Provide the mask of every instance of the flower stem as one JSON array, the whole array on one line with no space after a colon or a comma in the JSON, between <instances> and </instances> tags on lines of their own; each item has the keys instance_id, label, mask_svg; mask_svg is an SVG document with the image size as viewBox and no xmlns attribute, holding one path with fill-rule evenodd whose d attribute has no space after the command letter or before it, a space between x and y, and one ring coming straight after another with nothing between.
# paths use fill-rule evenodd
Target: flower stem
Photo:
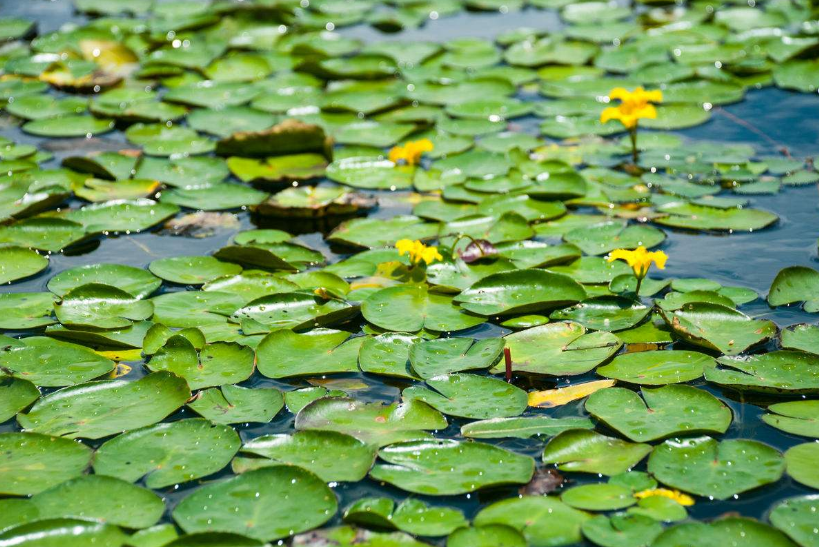
<instances>
[{"instance_id":1,"label":"flower stem","mask_svg":"<svg viewBox=\"0 0 819 547\"><path fill-rule=\"evenodd\" d=\"M635 291L635 297L636 295L639 299L639 293L643 279L643 277L637 277L637 285Z\"/></svg>"},{"instance_id":2,"label":"flower stem","mask_svg":"<svg viewBox=\"0 0 819 547\"><path fill-rule=\"evenodd\" d=\"M632 147L632 160L634 165L637 166L639 157L638 158L639 154L637 144L637 127L636 125L629 130Z\"/></svg>"},{"instance_id":3,"label":"flower stem","mask_svg":"<svg viewBox=\"0 0 819 547\"><path fill-rule=\"evenodd\" d=\"M508 347L504 347L505 371L505 378L507 383L510 383L512 379L512 366L511 349Z\"/></svg>"}]
</instances>

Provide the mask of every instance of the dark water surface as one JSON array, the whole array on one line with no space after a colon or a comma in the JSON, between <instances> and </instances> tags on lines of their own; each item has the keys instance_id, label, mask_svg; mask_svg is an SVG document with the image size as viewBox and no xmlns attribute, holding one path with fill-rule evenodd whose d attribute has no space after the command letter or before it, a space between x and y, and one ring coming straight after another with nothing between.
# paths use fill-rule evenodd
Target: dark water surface
<instances>
[{"instance_id":1,"label":"dark water surface","mask_svg":"<svg viewBox=\"0 0 819 547\"><path fill-rule=\"evenodd\" d=\"M747 314L769 318L781 326L817 320L796 307L770 309L763 298L777 272L786 266L799 265L817 267L817 238L819 234L818 193L815 185L804 187L785 187L776 195L751 197L751 206L776 213L781 218L777 224L760 232L725 235L696 234L665 229L668 237L661 248L670 256L667 269L657 277L708 277L723 284L745 286L760 292L761 299L741 307ZM750 91L743 102L716 110L711 121L694 129L678 132L689 139L751 144L763 155L775 155L785 146L794 157L802 158L819 154L819 96L794 93L772 88ZM226 244L234 231L203 239L170 237L151 232L102 239L94 252L72 256L53 254L49 268L33 279L3 288L12 291L44 291L49 278L67 268L90 263L121 263L145 268L156 258L184 255L209 254ZM387 35L362 24L339 32L366 40L423 40L442 41L457 37L476 37L490 39L505 31L524 26L542 29L557 29L560 23L554 11L526 10L510 14L463 13L429 22L422 28ZM785 476L776 483L724 502L701 502L688 509L693 518L705 519L730 511L762 519L773 503L787 497L816 493ZM783 450L806 441L763 424L761 407L743 402L740 394L701 383L700 387L707 389L729 405L736 415L725 438L749 438L762 441ZM40 33L54 30L69 22L82 23L67 0L0 0L0 16L24 16L38 21ZM124 139L121 133L113 133L96 139L64 141L44 168L58 167L61 158L103 148L119 149ZM405 499L405 492L367 480L336 486L342 508L360 497L377 495ZM513 490L503 489L457 497L425 498L428 503L460 507L470 518L482 504L513 495ZM388 384L378 378L351 374L368 384L368 389L354 392L357 399L392 402L398 401L403 383ZM291 432L294 415L283 411L269 424L240 428L243 441L264 434ZM331 262L340 258L325 244L316 226L294 226L292 222L280 228L299 234L305 243L322 251ZM527 440L499 440L496 444L539 459L544 441L535 438ZM409 211L410 207L398 193L386 196L375 216L388 217ZM51 147L58 141L25 135L15 128L4 128L0 134L16 141ZM195 484L159 492L167 496L168 512ZM582 403L574 403L544 413L559 417L583 414ZM287 390L296 385L273 381L256 374L249 385L273 385ZM449 428L438 436L457 438L462 421L451 419ZM462 334L476 337L489 331L496 337L501 329L486 326ZM243 230L255 227L247 211L239 214ZM16 429L15 422L0 425L0 432ZM171 418L190 417L191 413L183 410ZM596 481L595 476L573 482Z\"/></svg>"}]
</instances>

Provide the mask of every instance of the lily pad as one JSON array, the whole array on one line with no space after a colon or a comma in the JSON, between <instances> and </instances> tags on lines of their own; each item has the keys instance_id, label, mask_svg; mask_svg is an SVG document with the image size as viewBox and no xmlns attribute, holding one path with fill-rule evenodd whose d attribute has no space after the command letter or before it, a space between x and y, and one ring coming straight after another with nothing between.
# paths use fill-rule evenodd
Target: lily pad
<instances>
[{"instance_id":1,"label":"lily pad","mask_svg":"<svg viewBox=\"0 0 819 547\"><path fill-rule=\"evenodd\" d=\"M158 495L146 489L114 477L93 475L88 475L74 478L39 493L32 497L32 501L39 511L40 518L48 519L69 518L96 520L133 529L147 528L157 522L165 510L164 502Z\"/></svg>"},{"instance_id":2,"label":"lily pad","mask_svg":"<svg viewBox=\"0 0 819 547\"><path fill-rule=\"evenodd\" d=\"M610 476L628 471L647 456L652 450L652 445L631 443L615 438L609 437L593 431L578 429L563 432L552 438L545 447L542 458L545 464L557 464L558 469L566 471L594 473Z\"/></svg>"},{"instance_id":3,"label":"lily pad","mask_svg":"<svg viewBox=\"0 0 819 547\"><path fill-rule=\"evenodd\" d=\"M92 460L92 451L84 445L66 439L33 433L8 432L0 434L0 444L3 456L0 471L0 490L4 495L21 496L36 494L78 476L82 475Z\"/></svg>"},{"instance_id":4,"label":"lily pad","mask_svg":"<svg viewBox=\"0 0 819 547\"><path fill-rule=\"evenodd\" d=\"M717 304L701 303L685 304L681 309L670 312L661 309L661 315L675 333L690 343L719 351L727 355L737 355L754 345L763 342L776 334L776 326L771 320L755 320L743 313L728 307Z\"/></svg>"},{"instance_id":5,"label":"lily pad","mask_svg":"<svg viewBox=\"0 0 819 547\"><path fill-rule=\"evenodd\" d=\"M296 430L318 430L335 431L351 435L367 443L382 446L403 441L428 438L427 430L436 430L446 428L447 424L445 419L438 411L419 401L408 401L401 404L383 405L379 403L366 403L352 399L338 398L323 398L310 403L297 414L295 425Z\"/></svg>"},{"instance_id":6,"label":"lily pad","mask_svg":"<svg viewBox=\"0 0 819 547\"><path fill-rule=\"evenodd\" d=\"M715 363L714 359L707 355L696 352L677 350L670 351L646 351L619 355L610 363L596 370L600 375L618 380L641 385L661 385L687 382L701 377L706 367L711 366Z\"/></svg>"},{"instance_id":7,"label":"lily pad","mask_svg":"<svg viewBox=\"0 0 819 547\"><path fill-rule=\"evenodd\" d=\"M48 267L49 263L49 259L30 249L13 246L8 247L0 247L0 284L5 284L19 280L36 274Z\"/></svg>"},{"instance_id":8,"label":"lily pad","mask_svg":"<svg viewBox=\"0 0 819 547\"><path fill-rule=\"evenodd\" d=\"M606 296L601 296L588 299L572 307L556 311L551 314L551 319L572 321L590 329L604 331L618 331L634 327L644 319L651 312L650 308L632 300L626 298Z\"/></svg>"},{"instance_id":9,"label":"lily pad","mask_svg":"<svg viewBox=\"0 0 819 547\"><path fill-rule=\"evenodd\" d=\"M805 311L812 312L819 312L819 300L816 296L819 286L819 272L811 268L794 266L782 270L778 273L771 286L768 296L768 301L771 306L780 306L800 302L804 302Z\"/></svg>"},{"instance_id":10,"label":"lily pad","mask_svg":"<svg viewBox=\"0 0 819 547\"><path fill-rule=\"evenodd\" d=\"M163 419L183 405L190 397L190 391L185 381L169 372L156 372L136 381L114 380L90 383L62 389L40 399L28 412L18 414L18 421L26 430L72 438L97 439L127 430L151 425Z\"/></svg>"},{"instance_id":11,"label":"lily pad","mask_svg":"<svg viewBox=\"0 0 819 547\"><path fill-rule=\"evenodd\" d=\"M52 317L53 307L55 296L45 291L35 293L0 293L0 329L18 330L31 329L52 324L56 322Z\"/></svg>"},{"instance_id":12,"label":"lily pad","mask_svg":"<svg viewBox=\"0 0 819 547\"><path fill-rule=\"evenodd\" d=\"M591 370L601 363L607 360L619 350L621 343L617 337L609 333L586 333L586 329L580 325L569 322L557 322L527 329L505 336L506 346L510 350L513 371L527 374L560 376L582 374ZM491 371L500 372L501 366Z\"/></svg>"},{"instance_id":13,"label":"lily pad","mask_svg":"<svg viewBox=\"0 0 819 547\"><path fill-rule=\"evenodd\" d=\"M731 422L732 414L729 408L708 392L684 385L669 385L654 389L641 389L642 398L630 389L615 387L604 389L593 393L586 402L585 407L588 412L634 442L643 442L655 440L677 434L704 433L725 433Z\"/></svg>"},{"instance_id":14,"label":"lily pad","mask_svg":"<svg viewBox=\"0 0 819 547\"><path fill-rule=\"evenodd\" d=\"M412 386L402 392L402 400L420 400L447 415L475 419L486 419L516 416L522 414L529 404L526 392L499 379L469 374L449 374L426 379L426 384L435 391L421 386Z\"/></svg>"},{"instance_id":15,"label":"lily pad","mask_svg":"<svg viewBox=\"0 0 819 547\"><path fill-rule=\"evenodd\" d=\"M187 533L214 531L230 532L245 535L263 541L271 541L315 528L332 518L338 509L335 494L315 475L299 467L282 465L260 469L202 487L183 499L173 511L173 519ZM234 511L225 512L221 509L227 506L235 507Z\"/></svg>"},{"instance_id":16,"label":"lily pad","mask_svg":"<svg viewBox=\"0 0 819 547\"><path fill-rule=\"evenodd\" d=\"M130 294L135 298L142 299L150 295L161 285L161 281L148 271L130 266L114 264L88 264L90 265L79 266L65 270L52 277L48 282L48 290L62 297L74 289L87 284L100 284L115 287Z\"/></svg>"},{"instance_id":17,"label":"lily pad","mask_svg":"<svg viewBox=\"0 0 819 547\"><path fill-rule=\"evenodd\" d=\"M429 440L394 444L379 450L379 458L385 462L376 464L369 474L373 479L386 482L410 492L428 495L454 495L472 492L481 488L511 484L525 484L530 480L534 469L534 461L529 457L516 454L494 446L475 442L465 443L452 440Z\"/></svg>"},{"instance_id":18,"label":"lily pad","mask_svg":"<svg viewBox=\"0 0 819 547\"><path fill-rule=\"evenodd\" d=\"M524 535L528 544L533 547L552 547L577 543L582 540L581 525L591 517L588 513L570 507L553 496L523 496L496 502L481 510L475 517L474 526L507 525L517 530Z\"/></svg>"},{"instance_id":19,"label":"lily pad","mask_svg":"<svg viewBox=\"0 0 819 547\"><path fill-rule=\"evenodd\" d=\"M90 327L104 329L112 329L128 327L134 322L150 318L154 310L153 305L150 301L137 299L127 292L115 287L98 283L89 283L72 289L63 295L61 301L55 304L55 313L59 321L64 325L76 327Z\"/></svg>"},{"instance_id":20,"label":"lily pad","mask_svg":"<svg viewBox=\"0 0 819 547\"><path fill-rule=\"evenodd\" d=\"M294 465L307 469L326 482L348 481L353 482L362 480L367 474L373 464L376 454L376 449L351 436L333 431L303 430L290 435L285 434L267 435L256 438L242 446L242 455L258 456L254 458L247 457L235 460L233 466L235 470L241 471L280 464Z\"/></svg>"},{"instance_id":21,"label":"lily pad","mask_svg":"<svg viewBox=\"0 0 819 547\"><path fill-rule=\"evenodd\" d=\"M203 284L224 276L237 275L243 270L239 265L222 262L215 258L207 256L178 256L154 260L149 266L149 270L157 276L167 281L182 284L196 285Z\"/></svg>"},{"instance_id":22,"label":"lily pad","mask_svg":"<svg viewBox=\"0 0 819 547\"><path fill-rule=\"evenodd\" d=\"M114 362L85 347L44 337L28 337L22 344L5 347L0 350L0 365L4 375L30 381L36 385L46 387L56 387L77 385L102 376L114 370Z\"/></svg>"},{"instance_id":23,"label":"lily pad","mask_svg":"<svg viewBox=\"0 0 819 547\"><path fill-rule=\"evenodd\" d=\"M438 340L418 340L409 348L409 357L413 370L423 378L430 378L444 374L479 369L487 369L500 359L504 344L503 339L492 338L483 340L474 340L467 338L447 338Z\"/></svg>"},{"instance_id":24,"label":"lily pad","mask_svg":"<svg viewBox=\"0 0 819 547\"><path fill-rule=\"evenodd\" d=\"M814 489L819 489L819 474L814 463L819 453L819 443L814 442L801 444L792 447L785 452L785 461L788 475L796 481Z\"/></svg>"},{"instance_id":25,"label":"lily pad","mask_svg":"<svg viewBox=\"0 0 819 547\"><path fill-rule=\"evenodd\" d=\"M815 393L819 391L819 356L795 351L783 350L763 354L739 357L720 357L717 362L706 366L705 374L708 381L742 390L781 393Z\"/></svg>"},{"instance_id":26,"label":"lily pad","mask_svg":"<svg viewBox=\"0 0 819 547\"><path fill-rule=\"evenodd\" d=\"M351 338L348 332L325 329L315 329L301 335L290 330L279 330L268 335L259 345L257 351L258 369L264 375L271 378L280 378L309 375L317 375L358 371L358 353L364 339L361 337Z\"/></svg>"},{"instance_id":27,"label":"lily pad","mask_svg":"<svg viewBox=\"0 0 819 547\"><path fill-rule=\"evenodd\" d=\"M671 439L656 447L648 462L648 470L658 480L665 485L698 495L722 500L743 492L777 481L783 474L786 462L778 451L760 442L743 439L733 439L718 441L706 436L686 439Z\"/></svg>"},{"instance_id":28,"label":"lily pad","mask_svg":"<svg viewBox=\"0 0 819 547\"><path fill-rule=\"evenodd\" d=\"M815 520L816 506L819 496L812 495L785 499L774 507L768 517L772 524L787 535L802 547L814 547L818 544L814 521Z\"/></svg>"},{"instance_id":29,"label":"lily pad","mask_svg":"<svg viewBox=\"0 0 819 547\"><path fill-rule=\"evenodd\" d=\"M761 416L764 422L787 433L819 439L819 401L810 400L777 403L768 407L768 413Z\"/></svg>"},{"instance_id":30,"label":"lily pad","mask_svg":"<svg viewBox=\"0 0 819 547\"><path fill-rule=\"evenodd\" d=\"M284 399L281 392L274 388L248 388L232 385L224 385L219 388L214 388L198 392L198 396L187 405L195 412L214 423L219 424L266 423L271 421L284 405Z\"/></svg>"},{"instance_id":31,"label":"lily pad","mask_svg":"<svg viewBox=\"0 0 819 547\"><path fill-rule=\"evenodd\" d=\"M460 304L465 309L471 312L487 316L516 313L529 313L571 304L584 299L586 295L585 290L568 276L535 269L527 269L495 274L485 277L457 296L454 301Z\"/></svg>"},{"instance_id":32,"label":"lily pad","mask_svg":"<svg viewBox=\"0 0 819 547\"><path fill-rule=\"evenodd\" d=\"M590 429L594 427L591 419L570 417L560 418L554 418L542 416L528 417L498 418L471 422L461 427L461 433L464 437L482 439L505 438L520 438L524 439L536 436L550 437L570 429Z\"/></svg>"},{"instance_id":33,"label":"lily pad","mask_svg":"<svg viewBox=\"0 0 819 547\"><path fill-rule=\"evenodd\" d=\"M484 318L465 313L455 306L451 297L429 291L425 285L403 284L378 290L363 301L361 307L361 313L367 321L383 329L401 332L417 332L423 329L435 331L456 331L472 327L485 322Z\"/></svg>"}]
</instances>

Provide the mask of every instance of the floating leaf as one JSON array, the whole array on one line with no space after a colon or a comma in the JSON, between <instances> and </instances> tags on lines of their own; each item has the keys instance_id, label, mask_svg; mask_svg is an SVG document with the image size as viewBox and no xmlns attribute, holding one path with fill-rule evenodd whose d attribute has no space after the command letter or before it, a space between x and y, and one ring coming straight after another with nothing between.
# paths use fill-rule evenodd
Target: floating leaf
<instances>
[{"instance_id":1,"label":"floating leaf","mask_svg":"<svg viewBox=\"0 0 819 547\"><path fill-rule=\"evenodd\" d=\"M198 396L187 405L200 415L216 424L266 423L271 421L284 405L284 398L279 390L272 388L245 388L233 385L224 385L220 388L216 388L200 391Z\"/></svg>"},{"instance_id":2,"label":"floating leaf","mask_svg":"<svg viewBox=\"0 0 819 547\"><path fill-rule=\"evenodd\" d=\"M633 441L640 442L650 441L681 433L724 433L731 423L732 415L730 409L709 393L690 386L680 385L668 385L655 389L642 388L641 393L644 401L633 391L623 388L611 388L598 391L590 396L585 405L586 410L595 417Z\"/></svg>"},{"instance_id":3,"label":"floating leaf","mask_svg":"<svg viewBox=\"0 0 819 547\"><path fill-rule=\"evenodd\" d=\"M337 510L335 494L315 475L299 467L282 465L251 471L238 476L202 487L184 498L173 511L173 519L187 533L214 531L232 532L265 541L270 541L315 528L332 518ZM226 512L221 510L227 505L235 507L236 511Z\"/></svg>"},{"instance_id":4,"label":"floating leaf","mask_svg":"<svg viewBox=\"0 0 819 547\"><path fill-rule=\"evenodd\" d=\"M815 463L816 459L819 454L819 443L812 442L797 445L788 449L785 453L785 460L788 475L792 477L795 481L815 489L819 488L819 473L816 468Z\"/></svg>"},{"instance_id":5,"label":"floating leaf","mask_svg":"<svg viewBox=\"0 0 819 547\"><path fill-rule=\"evenodd\" d=\"M655 449L648 461L648 471L665 485L702 496L721 500L757 487L777 481L784 473L785 461L778 451L760 442L742 439L731 439L718 442L708 436L684 439L673 439L666 441Z\"/></svg>"},{"instance_id":6,"label":"floating leaf","mask_svg":"<svg viewBox=\"0 0 819 547\"><path fill-rule=\"evenodd\" d=\"M768 301L771 306L780 306L800 302L804 302L805 311L812 312L819 312L819 300L816 296L816 292L819 288L819 272L811 268L794 266L782 270L778 273L771 286L768 296Z\"/></svg>"},{"instance_id":7,"label":"floating leaf","mask_svg":"<svg viewBox=\"0 0 819 547\"><path fill-rule=\"evenodd\" d=\"M444 374L479 369L486 369L495 364L500 357L503 350L504 343L503 339L496 339L474 340L467 338L449 338L437 340L419 340L410 346L409 357L413 370L422 378L430 378Z\"/></svg>"},{"instance_id":8,"label":"floating leaf","mask_svg":"<svg viewBox=\"0 0 819 547\"><path fill-rule=\"evenodd\" d=\"M247 457L234 461L234 470L241 471L280 464L299 466L314 473L325 482L347 481L354 482L362 480L367 474L373 464L376 454L375 448L368 445L352 436L331 431L303 430L290 435L285 434L267 435L256 438L242 446L242 454L258 456L258 458Z\"/></svg>"},{"instance_id":9,"label":"floating leaf","mask_svg":"<svg viewBox=\"0 0 819 547\"><path fill-rule=\"evenodd\" d=\"M527 397L524 391L499 379L467 374L449 374L426 379L426 384L435 391L419 386L412 386L401 392L404 400L420 400L447 415L475 419L485 419L516 416L524 412L527 406Z\"/></svg>"},{"instance_id":10,"label":"floating leaf","mask_svg":"<svg viewBox=\"0 0 819 547\"><path fill-rule=\"evenodd\" d=\"M359 349L364 339L360 337L351 339L347 332L324 329L315 329L304 334L299 334L289 330L280 330L267 335L258 346L257 355L259 371L267 377L276 378L310 375L317 375L358 371L357 365Z\"/></svg>"},{"instance_id":11,"label":"floating leaf","mask_svg":"<svg viewBox=\"0 0 819 547\"><path fill-rule=\"evenodd\" d=\"M453 495L471 492L484 487L512 484L525 484L530 480L534 469L534 461L529 457L516 454L494 446L480 443L463 443L452 440L430 440L394 444L379 450L379 458L388 463L375 465L369 474L373 479L387 482L409 492L430 495Z\"/></svg>"},{"instance_id":12,"label":"floating leaf","mask_svg":"<svg viewBox=\"0 0 819 547\"><path fill-rule=\"evenodd\" d=\"M773 404L767 408L769 413L762 416L762 420L769 425L791 434L812 437L819 439L819 401L807 400L803 401L793 401Z\"/></svg>"},{"instance_id":13,"label":"floating leaf","mask_svg":"<svg viewBox=\"0 0 819 547\"><path fill-rule=\"evenodd\" d=\"M39 255L38 253L30 249L13 246L8 247L0 247L0 284L5 284L19 280L36 274L48 267L49 261L47 257Z\"/></svg>"},{"instance_id":14,"label":"floating leaf","mask_svg":"<svg viewBox=\"0 0 819 547\"><path fill-rule=\"evenodd\" d=\"M674 332L690 343L717 350L728 355L737 355L752 346L760 343L774 336L776 332L776 325L771 320L755 320L738 311L718 304L692 303L684 306L679 310L668 312L661 309L661 314Z\"/></svg>"},{"instance_id":15,"label":"floating leaf","mask_svg":"<svg viewBox=\"0 0 819 547\"><path fill-rule=\"evenodd\" d=\"M615 380L597 380L597 381L577 383L565 387L547 390L529 392L528 397L528 404L533 407L550 408L564 405L570 402L587 397L598 391L607 389L611 387L615 384Z\"/></svg>"},{"instance_id":16,"label":"floating leaf","mask_svg":"<svg viewBox=\"0 0 819 547\"><path fill-rule=\"evenodd\" d=\"M496 502L482 509L475 517L474 526L504 525L509 526L523 534L530 547L545 547L574 544L581 541L581 525L590 518L590 514L571 508L553 496L524 496Z\"/></svg>"},{"instance_id":17,"label":"floating leaf","mask_svg":"<svg viewBox=\"0 0 819 547\"><path fill-rule=\"evenodd\" d=\"M21 496L36 494L78 476L82 475L92 459L92 451L84 445L65 439L34 433L0 432L0 447L2 447L2 466L0 466L0 490L4 495Z\"/></svg>"},{"instance_id":18,"label":"floating leaf","mask_svg":"<svg viewBox=\"0 0 819 547\"><path fill-rule=\"evenodd\" d=\"M505 336L506 344L511 353L513 371L529 374L561 376L582 374L589 371L615 354L622 343L611 333L586 333L586 329L580 325L569 322L557 322L528 329ZM499 368L491 372L500 372Z\"/></svg>"},{"instance_id":19,"label":"floating leaf","mask_svg":"<svg viewBox=\"0 0 819 547\"><path fill-rule=\"evenodd\" d=\"M303 408L297 415L295 426L296 430L307 430L311 429L333 431L349 434L367 443L382 446L403 441L426 438L430 435L424 431L446 428L447 422L438 411L419 401L408 401L399 405L394 404L385 406L378 403L366 403L350 399L325 398L317 400Z\"/></svg>"},{"instance_id":20,"label":"floating leaf","mask_svg":"<svg viewBox=\"0 0 819 547\"><path fill-rule=\"evenodd\" d=\"M415 332L425 329L435 331L454 331L466 329L483 323L486 319L465 313L453 304L451 297L431 292L423 285L403 284L377 291L363 301L361 307L362 314L366 320L383 329L401 332Z\"/></svg>"},{"instance_id":21,"label":"floating leaf","mask_svg":"<svg viewBox=\"0 0 819 547\"><path fill-rule=\"evenodd\" d=\"M545 447L542 458L545 464L557 464L559 470L578 472L595 473L610 476L625 472L632 468L652 451L651 445L631 443L603 435L594 431L580 429L564 431L552 438Z\"/></svg>"},{"instance_id":22,"label":"floating leaf","mask_svg":"<svg viewBox=\"0 0 819 547\"><path fill-rule=\"evenodd\" d=\"M27 430L73 438L97 439L127 430L151 425L163 419L183 405L190 397L190 392L184 380L168 372L156 372L136 381L114 380L84 384L63 389L42 398L27 412L18 415L18 422Z\"/></svg>"}]
</instances>

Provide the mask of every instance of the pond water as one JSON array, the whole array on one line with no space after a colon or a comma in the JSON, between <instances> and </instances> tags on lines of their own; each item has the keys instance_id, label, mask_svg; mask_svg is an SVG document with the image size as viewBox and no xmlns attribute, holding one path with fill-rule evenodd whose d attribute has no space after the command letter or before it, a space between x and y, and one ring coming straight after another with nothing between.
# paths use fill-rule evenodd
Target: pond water
<instances>
[{"instance_id":1,"label":"pond water","mask_svg":"<svg viewBox=\"0 0 819 547\"><path fill-rule=\"evenodd\" d=\"M819 234L819 197L815 183L796 187L784 186L777 194L749 196L749 206L776 214L780 219L772 226L750 233L704 233L664 228L667 237L661 247L670 257L666 270L652 273L656 279L693 277L711 279L727 286L748 287L761 295L740 309L753 318L770 319L782 328L799 323L816 324L816 315L803 311L798 305L770 308L764 298L777 272L788 266L817 267L817 238ZM710 121L697 127L674 131L688 142L738 143L753 146L760 157L786 153L800 159L815 156L819 150L819 95L768 87L750 90L742 102L714 107ZM210 255L230 242L237 230L229 230L201 239L168 236L153 229L140 233L107 237L72 252L51 254L49 267L39 275L3 287L4 292L46 292L48 279L72 267L95 263L115 263L145 268L156 259L185 255ZM522 26L558 32L563 26L556 10L525 9L507 13L462 12L427 22L420 28L385 34L363 23L335 31L370 43L381 41L424 41L443 42L456 38L491 39ZM755 439L783 451L809 440L771 427L761 421L765 405L782 399L766 395L751 395L698 380L690 384L710 392L730 407L735 418L721 439ZM786 498L817 493L786 475L776 482L723 501L699 499L688 511L692 519L710 519L728 512L764 520L773 505ZM42 164L41 168L58 168L63 158L101 150L132 148L121 130L88 139L43 139L4 123L0 136L53 151L54 158ZM89 19L75 12L68 0L0 0L0 17L26 17L38 22L40 34L56 30L65 23L85 24ZM348 249L327 243L324 238L342 219L319 223L265 220L263 224L246 211L238 211L241 230L263 227L287 230L305 244L320 251L331 264L351 255ZM428 504L460 508L469 519L492 502L517 495L517 487L491 489L458 496L422 497ZM393 403L400 400L402 390L413 382L359 373L333 376L363 381L368 387L352 392L357 400ZM384 496L400 501L409 495L402 490L367 478L359 482L333 484L341 508L367 496ZM243 443L263 435L292 432L295 416L283 409L270 423L237 425ZM379 192L380 206L369 216L384 219L412 212L411 192ZM539 460L545 441L536 437L529 439L504 439L484 441ZM172 522L171 513L178 502L200 486L195 482L156 490L167 501L163 522ZM241 385L249 387L276 387L286 391L307 385L303 380L271 380L258 373ZM586 415L581 400L550 410L529 412L559 418ZM487 324L456 334L476 338L496 337L513 331ZM436 432L436 437L461 439L460 427L471 420L450 418L447 430ZM537 135L539 118L529 116L514 120L515 129ZM570 473L568 486L600 482L598 475ZM197 416L184 408L164 421L173 421ZM524 389L549 387L549 382L529 384L521 378L515 380ZM0 432L20 431L20 427L12 420L0 425ZM134 380L148 373L138 365L126 378ZM592 372L572 378L572 383L600 378ZM775 341L753 351L759 353L775 350ZM444 545L446 538L424 538L429 544ZM164 292L186 290L183 286L170 285L159 290ZM233 475L227 469L207 480ZM327 526L341 524L340 512ZM75 208L83 203L75 198L68 204ZM645 460L634 469L645 471ZM102 441L88 441L89 446L99 446ZM543 100L527 93L527 100ZM597 430L612 433L611 429L601 426ZM678 342L679 349L693 348Z\"/></svg>"}]
</instances>

